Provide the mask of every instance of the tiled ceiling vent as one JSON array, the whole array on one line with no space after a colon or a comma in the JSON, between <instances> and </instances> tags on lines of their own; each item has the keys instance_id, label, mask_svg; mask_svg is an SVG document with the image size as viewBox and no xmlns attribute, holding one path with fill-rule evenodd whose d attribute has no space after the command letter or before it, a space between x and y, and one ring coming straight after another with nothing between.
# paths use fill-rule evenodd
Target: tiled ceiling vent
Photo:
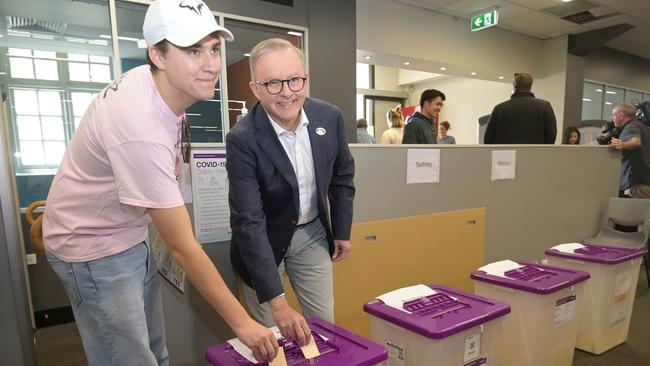
<instances>
[{"instance_id":1,"label":"tiled ceiling vent","mask_svg":"<svg viewBox=\"0 0 650 366\"><path fill-rule=\"evenodd\" d=\"M566 20L578 24L584 24L598 19L597 17L593 15L590 11L584 11L574 14L572 14L564 17L562 18Z\"/></svg>"},{"instance_id":2,"label":"tiled ceiling vent","mask_svg":"<svg viewBox=\"0 0 650 366\"><path fill-rule=\"evenodd\" d=\"M11 16L7 16L7 30L34 31L48 33L53 33L60 34L64 32L67 27L67 23L52 21L39 20L28 18L19 17Z\"/></svg>"},{"instance_id":3,"label":"tiled ceiling vent","mask_svg":"<svg viewBox=\"0 0 650 366\"><path fill-rule=\"evenodd\" d=\"M544 11L563 19L578 24L584 24L619 14L619 13L612 9L594 4L584 0L575 0L568 3L544 9Z\"/></svg>"}]
</instances>

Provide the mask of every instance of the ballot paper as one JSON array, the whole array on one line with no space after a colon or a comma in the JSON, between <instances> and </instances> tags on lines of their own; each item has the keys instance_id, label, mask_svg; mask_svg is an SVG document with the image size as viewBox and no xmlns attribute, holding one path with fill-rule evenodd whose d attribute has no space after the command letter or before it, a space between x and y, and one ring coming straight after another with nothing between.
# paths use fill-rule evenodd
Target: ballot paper
<instances>
[{"instance_id":1,"label":"ballot paper","mask_svg":"<svg viewBox=\"0 0 650 366\"><path fill-rule=\"evenodd\" d=\"M406 302L438 293L430 287L422 284L401 288L376 297L385 304L399 310L403 311L407 313L412 313L404 308L403 305Z\"/></svg>"},{"instance_id":2,"label":"ballot paper","mask_svg":"<svg viewBox=\"0 0 650 366\"><path fill-rule=\"evenodd\" d=\"M311 359L316 357L320 355L320 352L317 347L315 341L314 337L313 336L309 338L311 339L307 345L301 347L302 352L305 359Z\"/></svg>"},{"instance_id":3,"label":"ballot paper","mask_svg":"<svg viewBox=\"0 0 650 366\"><path fill-rule=\"evenodd\" d=\"M516 269L524 267L516 262L509 260L501 260L503 261L496 262L480 267L478 270L485 272L488 274L496 276L506 278L510 278L505 275L506 272Z\"/></svg>"},{"instance_id":4,"label":"ballot paper","mask_svg":"<svg viewBox=\"0 0 650 366\"><path fill-rule=\"evenodd\" d=\"M284 352L284 348L280 347L279 346L277 354L273 361L269 362L269 366L287 366L286 359Z\"/></svg>"},{"instance_id":5,"label":"ballot paper","mask_svg":"<svg viewBox=\"0 0 650 366\"><path fill-rule=\"evenodd\" d=\"M586 247L582 244L578 243L566 243L562 244L559 244L551 248L560 252L573 254L578 249L584 248Z\"/></svg>"}]
</instances>

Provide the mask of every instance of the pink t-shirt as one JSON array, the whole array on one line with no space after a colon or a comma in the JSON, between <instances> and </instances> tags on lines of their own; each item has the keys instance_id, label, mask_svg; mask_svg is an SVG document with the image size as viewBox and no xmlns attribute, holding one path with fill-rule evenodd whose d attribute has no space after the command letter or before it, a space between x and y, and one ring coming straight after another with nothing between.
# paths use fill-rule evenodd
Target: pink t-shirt
<instances>
[{"instance_id":1,"label":"pink t-shirt","mask_svg":"<svg viewBox=\"0 0 650 366\"><path fill-rule=\"evenodd\" d=\"M184 205L176 178L180 172L180 151L176 146L179 142L181 117L174 114L161 97L155 85L149 66L145 65L133 69L105 88L91 103L67 149L49 192L43 223L44 244L47 250L64 261L73 262L89 261L121 252L143 241L147 236L150 217L146 212L146 208L172 208Z\"/></svg>"}]
</instances>

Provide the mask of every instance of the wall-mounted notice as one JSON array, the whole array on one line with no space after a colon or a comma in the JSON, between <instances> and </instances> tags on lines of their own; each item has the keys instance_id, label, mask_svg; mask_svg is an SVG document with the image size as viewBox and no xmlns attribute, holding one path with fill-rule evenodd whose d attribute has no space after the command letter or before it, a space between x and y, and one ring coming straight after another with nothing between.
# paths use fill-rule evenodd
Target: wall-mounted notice
<instances>
[{"instance_id":1,"label":"wall-mounted notice","mask_svg":"<svg viewBox=\"0 0 650 366\"><path fill-rule=\"evenodd\" d=\"M440 149L407 149L407 184L422 183L439 183L440 167Z\"/></svg>"},{"instance_id":2,"label":"wall-mounted notice","mask_svg":"<svg viewBox=\"0 0 650 366\"><path fill-rule=\"evenodd\" d=\"M167 246L159 235L157 235L151 246L153 257L158 269L158 272L175 288L180 292L184 294L184 287L185 273L180 265L172 256L169 252Z\"/></svg>"},{"instance_id":3,"label":"wall-mounted notice","mask_svg":"<svg viewBox=\"0 0 650 366\"><path fill-rule=\"evenodd\" d=\"M193 189L194 232L198 243L206 243L226 241L231 239L230 218L228 199L228 183L226 167L226 153L225 149L202 150L192 151L191 158L191 170Z\"/></svg>"},{"instance_id":4,"label":"wall-mounted notice","mask_svg":"<svg viewBox=\"0 0 650 366\"><path fill-rule=\"evenodd\" d=\"M492 181L499 180L516 179L516 150L492 150L492 160L491 179Z\"/></svg>"}]
</instances>

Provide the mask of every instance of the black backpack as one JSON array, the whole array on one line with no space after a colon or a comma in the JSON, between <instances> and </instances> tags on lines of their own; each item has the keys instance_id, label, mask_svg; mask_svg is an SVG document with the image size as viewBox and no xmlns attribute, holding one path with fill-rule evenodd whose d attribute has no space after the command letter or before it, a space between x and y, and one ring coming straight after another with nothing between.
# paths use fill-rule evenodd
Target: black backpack
<instances>
[{"instance_id":1,"label":"black backpack","mask_svg":"<svg viewBox=\"0 0 650 366\"><path fill-rule=\"evenodd\" d=\"M643 124L647 127L650 127L650 101L640 102L636 107L637 107L637 111L635 120Z\"/></svg>"},{"instance_id":2,"label":"black backpack","mask_svg":"<svg viewBox=\"0 0 650 366\"><path fill-rule=\"evenodd\" d=\"M637 118L633 121L629 123L634 124L639 128L641 134L641 151L643 162L646 168L650 169L650 148L647 146L650 145L650 127L648 120L641 120L637 113ZM643 103L648 103L647 101Z\"/></svg>"}]
</instances>

